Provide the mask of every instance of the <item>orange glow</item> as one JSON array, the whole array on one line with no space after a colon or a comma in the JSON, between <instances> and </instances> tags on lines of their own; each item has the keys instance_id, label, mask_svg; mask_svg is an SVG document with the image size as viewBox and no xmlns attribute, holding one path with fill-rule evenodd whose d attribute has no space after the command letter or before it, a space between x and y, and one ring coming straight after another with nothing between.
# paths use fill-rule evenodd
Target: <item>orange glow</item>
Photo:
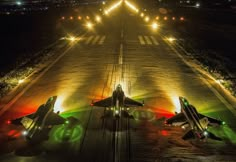
<instances>
[{"instance_id":1,"label":"orange glow","mask_svg":"<svg viewBox=\"0 0 236 162\"><path fill-rule=\"evenodd\" d=\"M80 16L78 16L78 20L81 20L83 18Z\"/></svg>"},{"instance_id":2,"label":"orange glow","mask_svg":"<svg viewBox=\"0 0 236 162\"><path fill-rule=\"evenodd\" d=\"M164 20L168 20L168 16L167 18L165 15Z\"/></svg>"},{"instance_id":3,"label":"orange glow","mask_svg":"<svg viewBox=\"0 0 236 162\"><path fill-rule=\"evenodd\" d=\"M184 17L180 17L180 20L183 21L184 21Z\"/></svg>"},{"instance_id":4,"label":"orange glow","mask_svg":"<svg viewBox=\"0 0 236 162\"><path fill-rule=\"evenodd\" d=\"M159 16L158 16L154 19L159 20Z\"/></svg>"},{"instance_id":5,"label":"orange glow","mask_svg":"<svg viewBox=\"0 0 236 162\"><path fill-rule=\"evenodd\" d=\"M177 18L173 17L172 16L172 20L175 20Z\"/></svg>"},{"instance_id":6,"label":"orange glow","mask_svg":"<svg viewBox=\"0 0 236 162\"><path fill-rule=\"evenodd\" d=\"M70 20L73 20L73 18L74 17L70 16Z\"/></svg>"},{"instance_id":7,"label":"orange glow","mask_svg":"<svg viewBox=\"0 0 236 162\"><path fill-rule=\"evenodd\" d=\"M65 19L64 15L63 17L61 17L62 20L66 20Z\"/></svg>"}]
</instances>

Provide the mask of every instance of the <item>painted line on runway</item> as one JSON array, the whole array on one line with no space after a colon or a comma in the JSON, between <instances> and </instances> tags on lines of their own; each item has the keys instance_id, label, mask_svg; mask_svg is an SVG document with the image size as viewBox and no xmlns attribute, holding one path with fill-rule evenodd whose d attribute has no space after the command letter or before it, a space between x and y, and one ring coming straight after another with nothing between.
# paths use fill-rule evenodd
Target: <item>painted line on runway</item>
<instances>
[{"instance_id":1,"label":"painted line on runway","mask_svg":"<svg viewBox=\"0 0 236 162\"><path fill-rule=\"evenodd\" d=\"M138 36L139 40L141 45L145 45L145 42L142 36Z\"/></svg>"},{"instance_id":2,"label":"painted line on runway","mask_svg":"<svg viewBox=\"0 0 236 162\"><path fill-rule=\"evenodd\" d=\"M87 40L85 44L89 44L93 38L93 36L90 36Z\"/></svg>"},{"instance_id":3,"label":"painted line on runway","mask_svg":"<svg viewBox=\"0 0 236 162\"><path fill-rule=\"evenodd\" d=\"M96 36L92 43L93 46L97 41L98 41L100 36L98 36L100 35Z\"/></svg>"},{"instance_id":4,"label":"painted line on runway","mask_svg":"<svg viewBox=\"0 0 236 162\"><path fill-rule=\"evenodd\" d=\"M228 109L228 110L232 112L232 113L236 118L236 111L232 105L215 89L204 77L200 77L202 76L200 72L195 68L192 66L191 65L179 52L172 46L163 38L162 38L168 45L177 55L186 65L190 67L195 74L199 76L199 77L207 86L215 95Z\"/></svg>"},{"instance_id":5,"label":"painted line on runway","mask_svg":"<svg viewBox=\"0 0 236 162\"><path fill-rule=\"evenodd\" d=\"M152 43L148 36L144 36L145 39L148 45L151 45Z\"/></svg>"},{"instance_id":6,"label":"painted line on runway","mask_svg":"<svg viewBox=\"0 0 236 162\"><path fill-rule=\"evenodd\" d=\"M151 39L155 45L159 45L159 44L155 38L156 37L151 36Z\"/></svg>"},{"instance_id":7,"label":"painted line on runway","mask_svg":"<svg viewBox=\"0 0 236 162\"><path fill-rule=\"evenodd\" d=\"M106 37L107 36L102 36L102 37L99 42L98 44L100 45L103 44Z\"/></svg>"},{"instance_id":8,"label":"painted line on runway","mask_svg":"<svg viewBox=\"0 0 236 162\"><path fill-rule=\"evenodd\" d=\"M30 82L29 83L23 90L19 93L8 103L0 110L0 116L12 106L26 91L32 87L32 85L34 85L44 74L62 58L73 46L72 46L65 51L59 56L42 71L35 79Z\"/></svg>"},{"instance_id":9,"label":"painted line on runway","mask_svg":"<svg viewBox=\"0 0 236 162\"><path fill-rule=\"evenodd\" d=\"M120 65L123 64L123 44L121 42L120 46L119 59L119 63Z\"/></svg>"}]
</instances>

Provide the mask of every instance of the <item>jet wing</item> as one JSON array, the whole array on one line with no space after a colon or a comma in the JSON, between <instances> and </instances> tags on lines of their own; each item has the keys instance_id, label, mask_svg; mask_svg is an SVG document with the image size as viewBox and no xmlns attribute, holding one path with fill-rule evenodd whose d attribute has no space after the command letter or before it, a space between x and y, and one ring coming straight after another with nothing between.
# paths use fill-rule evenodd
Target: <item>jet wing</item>
<instances>
[{"instance_id":1,"label":"jet wing","mask_svg":"<svg viewBox=\"0 0 236 162\"><path fill-rule=\"evenodd\" d=\"M136 107L143 106L143 104L134 100L127 97L125 97L124 104L125 107Z\"/></svg>"},{"instance_id":2,"label":"jet wing","mask_svg":"<svg viewBox=\"0 0 236 162\"><path fill-rule=\"evenodd\" d=\"M220 120L206 116L202 114L198 114L200 118L202 118L206 117L208 120L211 126L212 125L223 125L224 122Z\"/></svg>"},{"instance_id":3,"label":"jet wing","mask_svg":"<svg viewBox=\"0 0 236 162\"><path fill-rule=\"evenodd\" d=\"M104 107L111 107L112 105L112 97L108 97L108 98L102 100L92 103L93 106Z\"/></svg>"},{"instance_id":4,"label":"jet wing","mask_svg":"<svg viewBox=\"0 0 236 162\"><path fill-rule=\"evenodd\" d=\"M52 112L48 117L45 122L45 125L57 125L64 124L66 120L66 119L62 117L56 113Z\"/></svg>"},{"instance_id":5,"label":"jet wing","mask_svg":"<svg viewBox=\"0 0 236 162\"><path fill-rule=\"evenodd\" d=\"M22 125L22 119L24 118L28 118L32 120L34 117L35 113L31 114L15 119L11 120L10 119L10 123L16 125Z\"/></svg>"},{"instance_id":6,"label":"jet wing","mask_svg":"<svg viewBox=\"0 0 236 162\"><path fill-rule=\"evenodd\" d=\"M166 120L166 124L171 124L175 123L186 122L186 118L183 113L179 113L174 116Z\"/></svg>"}]
</instances>

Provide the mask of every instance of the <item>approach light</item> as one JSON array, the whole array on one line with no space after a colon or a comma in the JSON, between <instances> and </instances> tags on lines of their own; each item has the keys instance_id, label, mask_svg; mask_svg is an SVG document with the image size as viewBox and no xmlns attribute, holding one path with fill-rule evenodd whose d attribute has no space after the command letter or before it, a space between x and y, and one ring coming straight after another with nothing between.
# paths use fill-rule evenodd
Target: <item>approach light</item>
<instances>
[{"instance_id":1,"label":"approach light","mask_svg":"<svg viewBox=\"0 0 236 162\"><path fill-rule=\"evenodd\" d=\"M199 8L200 7L200 3L196 3L195 7Z\"/></svg>"},{"instance_id":2,"label":"approach light","mask_svg":"<svg viewBox=\"0 0 236 162\"><path fill-rule=\"evenodd\" d=\"M65 17L63 16L60 18L63 20L65 20Z\"/></svg>"},{"instance_id":3,"label":"approach light","mask_svg":"<svg viewBox=\"0 0 236 162\"><path fill-rule=\"evenodd\" d=\"M140 16L143 17L144 17L144 13L141 13Z\"/></svg>"},{"instance_id":4,"label":"approach light","mask_svg":"<svg viewBox=\"0 0 236 162\"><path fill-rule=\"evenodd\" d=\"M159 16L155 16L157 17L154 19L159 20Z\"/></svg>"},{"instance_id":5,"label":"approach light","mask_svg":"<svg viewBox=\"0 0 236 162\"><path fill-rule=\"evenodd\" d=\"M224 121L222 121L222 125L225 125L227 123Z\"/></svg>"},{"instance_id":6,"label":"approach light","mask_svg":"<svg viewBox=\"0 0 236 162\"><path fill-rule=\"evenodd\" d=\"M138 13L139 11L134 5L127 1L125 1L125 3L129 8Z\"/></svg>"},{"instance_id":7,"label":"approach light","mask_svg":"<svg viewBox=\"0 0 236 162\"><path fill-rule=\"evenodd\" d=\"M73 42L77 39L73 36L72 36L68 38L70 39L69 40L72 42Z\"/></svg>"},{"instance_id":8,"label":"approach light","mask_svg":"<svg viewBox=\"0 0 236 162\"><path fill-rule=\"evenodd\" d=\"M177 18L173 17L172 16L172 20L175 20Z\"/></svg>"},{"instance_id":9,"label":"approach light","mask_svg":"<svg viewBox=\"0 0 236 162\"><path fill-rule=\"evenodd\" d=\"M119 114L119 111L117 110L114 111L116 112L114 113Z\"/></svg>"},{"instance_id":10,"label":"approach light","mask_svg":"<svg viewBox=\"0 0 236 162\"><path fill-rule=\"evenodd\" d=\"M144 20L145 20L147 23L150 19L147 15Z\"/></svg>"},{"instance_id":11,"label":"approach light","mask_svg":"<svg viewBox=\"0 0 236 162\"><path fill-rule=\"evenodd\" d=\"M175 38L171 37L167 38L168 41L172 43L172 42L176 40Z\"/></svg>"},{"instance_id":12,"label":"approach light","mask_svg":"<svg viewBox=\"0 0 236 162\"><path fill-rule=\"evenodd\" d=\"M18 84L22 84L24 81L24 79L20 79L19 81L18 79Z\"/></svg>"},{"instance_id":13,"label":"approach light","mask_svg":"<svg viewBox=\"0 0 236 162\"><path fill-rule=\"evenodd\" d=\"M180 17L180 21L184 21L184 17Z\"/></svg>"},{"instance_id":14,"label":"approach light","mask_svg":"<svg viewBox=\"0 0 236 162\"><path fill-rule=\"evenodd\" d=\"M107 15L116 8L122 4L123 0L121 0L119 1L113 5L109 8L104 11L105 15Z\"/></svg>"},{"instance_id":15,"label":"approach light","mask_svg":"<svg viewBox=\"0 0 236 162\"><path fill-rule=\"evenodd\" d=\"M70 16L70 20L73 20L74 19L73 16Z\"/></svg>"},{"instance_id":16,"label":"approach light","mask_svg":"<svg viewBox=\"0 0 236 162\"><path fill-rule=\"evenodd\" d=\"M101 22L101 17L100 16L96 16L95 19L97 22Z\"/></svg>"},{"instance_id":17,"label":"approach light","mask_svg":"<svg viewBox=\"0 0 236 162\"><path fill-rule=\"evenodd\" d=\"M154 30L158 28L158 24L155 22L153 22L152 25L152 27Z\"/></svg>"},{"instance_id":18,"label":"approach light","mask_svg":"<svg viewBox=\"0 0 236 162\"><path fill-rule=\"evenodd\" d=\"M164 18L165 21L169 19L168 18L166 15Z\"/></svg>"},{"instance_id":19,"label":"approach light","mask_svg":"<svg viewBox=\"0 0 236 162\"><path fill-rule=\"evenodd\" d=\"M86 26L88 29L92 29L93 25L91 22L87 22Z\"/></svg>"},{"instance_id":20,"label":"approach light","mask_svg":"<svg viewBox=\"0 0 236 162\"><path fill-rule=\"evenodd\" d=\"M83 18L80 16L78 16L78 20L81 20Z\"/></svg>"}]
</instances>

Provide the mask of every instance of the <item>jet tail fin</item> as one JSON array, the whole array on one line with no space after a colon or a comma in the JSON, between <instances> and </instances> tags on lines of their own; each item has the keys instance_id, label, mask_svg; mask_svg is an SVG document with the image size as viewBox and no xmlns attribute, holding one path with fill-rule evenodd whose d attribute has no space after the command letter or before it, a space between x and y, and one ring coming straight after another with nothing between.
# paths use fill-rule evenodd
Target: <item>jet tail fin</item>
<instances>
[{"instance_id":1,"label":"jet tail fin","mask_svg":"<svg viewBox=\"0 0 236 162\"><path fill-rule=\"evenodd\" d=\"M182 138L183 140L187 140L192 139L195 137L194 134L193 130L191 130L187 132Z\"/></svg>"}]
</instances>

